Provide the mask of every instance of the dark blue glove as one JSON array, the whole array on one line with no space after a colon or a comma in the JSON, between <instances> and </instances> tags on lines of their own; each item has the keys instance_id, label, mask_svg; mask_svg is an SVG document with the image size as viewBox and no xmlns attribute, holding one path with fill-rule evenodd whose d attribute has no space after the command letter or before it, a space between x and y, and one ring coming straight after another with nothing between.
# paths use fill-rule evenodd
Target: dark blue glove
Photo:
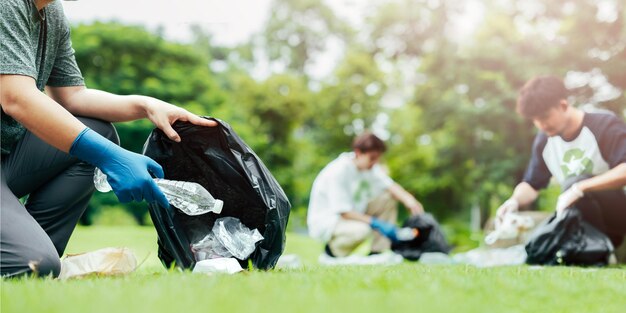
<instances>
[{"instance_id":1,"label":"dark blue glove","mask_svg":"<svg viewBox=\"0 0 626 313\"><path fill-rule=\"evenodd\" d=\"M131 152L122 148L87 127L75 139L70 149L70 154L99 168L105 174L110 185L120 202L124 203L134 201L140 202L145 199L148 202L156 202L163 207L169 207L169 202L163 193L151 177L150 173L159 178L163 178L164 174L161 166L153 160L145 156Z\"/></svg>"},{"instance_id":2,"label":"dark blue glove","mask_svg":"<svg viewBox=\"0 0 626 313\"><path fill-rule=\"evenodd\" d=\"M393 242L396 242L397 240L396 232L397 230L396 226L390 223L382 221L376 218L372 217L371 220L370 225L372 229L376 230L388 238Z\"/></svg>"}]
</instances>

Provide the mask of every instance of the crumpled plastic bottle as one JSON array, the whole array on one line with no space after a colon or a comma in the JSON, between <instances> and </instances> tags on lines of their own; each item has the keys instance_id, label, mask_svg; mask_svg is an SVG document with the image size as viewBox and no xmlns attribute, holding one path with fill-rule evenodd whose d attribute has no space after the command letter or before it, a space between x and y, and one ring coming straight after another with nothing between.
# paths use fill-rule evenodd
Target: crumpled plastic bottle
<instances>
[{"instance_id":1,"label":"crumpled plastic bottle","mask_svg":"<svg viewBox=\"0 0 626 313\"><path fill-rule=\"evenodd\" d=\"M191 245L191 249L194 253L196 261L200 261L205 259L234 257L241 260L248 258L256 248L256 243L264 238L257 229L251 230L241 223L239 219L232 217L223 217L216 220L211 232L201 240Z\"/></svg>"},{"instance_id":2,"label":"crumpled plastic bottle","mask_svg":"<svg viewBox=\"0 0 626 313\"><path fill-rule=\"evenodd\" d=\"M215 198L203 187L199 184L194 182L175 181L171 180L154 178L154 180L158 186L172 205L188 215L194 216L212 212L217 214L221 213L223 206L223 201ZM96 189L101 192L108 192L113 190L107 180L107 176L97 167L94 174L94 184Z\"/></svg>"}]
</instances>

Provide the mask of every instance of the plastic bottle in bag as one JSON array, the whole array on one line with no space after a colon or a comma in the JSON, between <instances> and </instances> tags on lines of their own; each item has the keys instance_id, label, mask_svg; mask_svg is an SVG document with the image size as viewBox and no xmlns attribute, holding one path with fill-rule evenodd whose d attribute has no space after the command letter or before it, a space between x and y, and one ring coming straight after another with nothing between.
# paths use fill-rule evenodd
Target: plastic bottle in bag
<instances>
[{"instance_id":1,"label":"plastic bottle in bag","mask_svg":"<svg viewBox=\"0 0 626 313\"><path fill-rule=\"evenodd\" d=\"M396 232L396 237L398 241L410 241L416 238L419 234L418 228L404 227L399 229Z\"/></svg>"},{"instance_id":2,"label":"plastic bottle in bag","mask_svg":"<svg viewBox=\"0 0 626 313\"><path fill-rule=\"evenodd\" d=\"M214 225L212 231L217 241L221 243L233 256L241 260L245 259L256 249L256 243L264 238L257 229L251 230L238 219L233 217L223 217L216 220Z\"/></svg>"},{"instance_id":3,"label":"plastic bottle in bag","mask_svg":"<svg viewBox=\"0 0 626 313\"><path fill-rule=\"evenodd\" d=\"M257 229L251 230L238 219L233 217L223 217L217 219L210 233L198 242L191 244L191 249L197 262L207 259L234 257L243 261L254 252L257 242L264 238Z\"/></svg>"},{"instance_id":4,"label":"plastic bottle in bag","mask_svg":"<svg viewBox=\"0 0 626 313\"><path fill-rule=\"evenodd\" d=\"M154 180L171 204L188 215L198 215L213 212L217 214L221 213L223 205L223 201L215 198L203 187L199 183L192 182L176 181L156 178ZM97 167L94 176L94 184L96 189L101 192L107 192L112 190L107 180L107 176Z\"/></svg>"}]
</instances>

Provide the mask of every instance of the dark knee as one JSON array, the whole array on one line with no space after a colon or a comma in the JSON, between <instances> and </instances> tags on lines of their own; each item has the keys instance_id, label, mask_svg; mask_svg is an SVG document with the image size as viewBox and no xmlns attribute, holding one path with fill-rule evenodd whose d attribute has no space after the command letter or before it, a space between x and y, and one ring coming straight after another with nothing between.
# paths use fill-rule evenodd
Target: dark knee
<instances>
[{"instance_id":1,"label":"dark knee","mask_svg":"<svg viewBox=\"0 0 626 313\"><path fill-rule=\"evenodd\" d=\"M12 268L11 273L4 273L2 274L11 277L17 277L25 275L30 275L32 274L39 277L45 277L49 276L56 277L60 274L61 268L60 258L58 256L55 251L41 253L37 251L29 251L27 254L23 256L19 263L14 266L9 266Z\"/></svg>"},{"instance_id":2,"label":"dark knee","mask_svg":"<svg viewBox=\"0 0 626 313\"><path fill-rule=\"evenodd\" d=\"M61 265L60 258L55 255L53 256L49 256L41 258L37 263L33 272L37 274L38 276L43 277L51 275L55 278L59 276L61 269Z\"/></svg>"},{"instance_id":3,"label":"dark knee","mask_svg":"<svg viewBox=\"0 0 626 313\"><path fill-rule=\"evenodd\" d=\"M120 144L120 140L117 131L112 123L97 119L81 117L78 118L88 127L101 135L111 141L118 145Z\"/></svg>"},{"instance_id":4,"label":"dark knee","mask_svg":"<svg viewBox=\"0 0 626 313\"><path fill-rule=\"evenodd\" d=\"M118 145L120 144L120 140L117 132L113 124L109 122L107 122L99 121L99 122L96 128L91 128L96 131L104 137Z\"/></svg>"}]
</instances>

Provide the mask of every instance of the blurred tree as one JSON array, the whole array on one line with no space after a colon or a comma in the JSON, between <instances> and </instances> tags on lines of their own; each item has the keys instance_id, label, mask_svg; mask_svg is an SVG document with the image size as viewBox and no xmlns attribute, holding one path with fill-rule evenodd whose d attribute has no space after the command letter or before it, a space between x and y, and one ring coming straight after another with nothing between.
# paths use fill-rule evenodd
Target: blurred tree
<instances>
[{"instance_id":1,"label":"blurred tree","mask_svg":"<svg viewBox=\"0 0 626 313\"><path fill-rule=\"evenodd\" d=\"M341 20L337 18L335 14L323 0L274 0L271 9L271 16L265 28L263 36L265 43L265 47L271 60L279 61L288 68L299 74L306 74L306 65L313 56L324 51L330 37L349 42L353 32L351 28Z\"/></svg>"},{"instance_id":2,"label":"blurred tree","mask_svg":"<svg viewBox=\"0 0 626 313\"><path fill-rule=\"evenodd\" d=\"M350 150L352 138L366 130L371 130L381 111L381 98L387 89L384 80L384 73L378 68L371 55L361 50L353 48L346 55L333 74L332 78L323 83L320 91L316 99L315 109L307 121L306 130L321 154L330 160L334 159L340 153Z\"/></svg>"}]
</instances>

